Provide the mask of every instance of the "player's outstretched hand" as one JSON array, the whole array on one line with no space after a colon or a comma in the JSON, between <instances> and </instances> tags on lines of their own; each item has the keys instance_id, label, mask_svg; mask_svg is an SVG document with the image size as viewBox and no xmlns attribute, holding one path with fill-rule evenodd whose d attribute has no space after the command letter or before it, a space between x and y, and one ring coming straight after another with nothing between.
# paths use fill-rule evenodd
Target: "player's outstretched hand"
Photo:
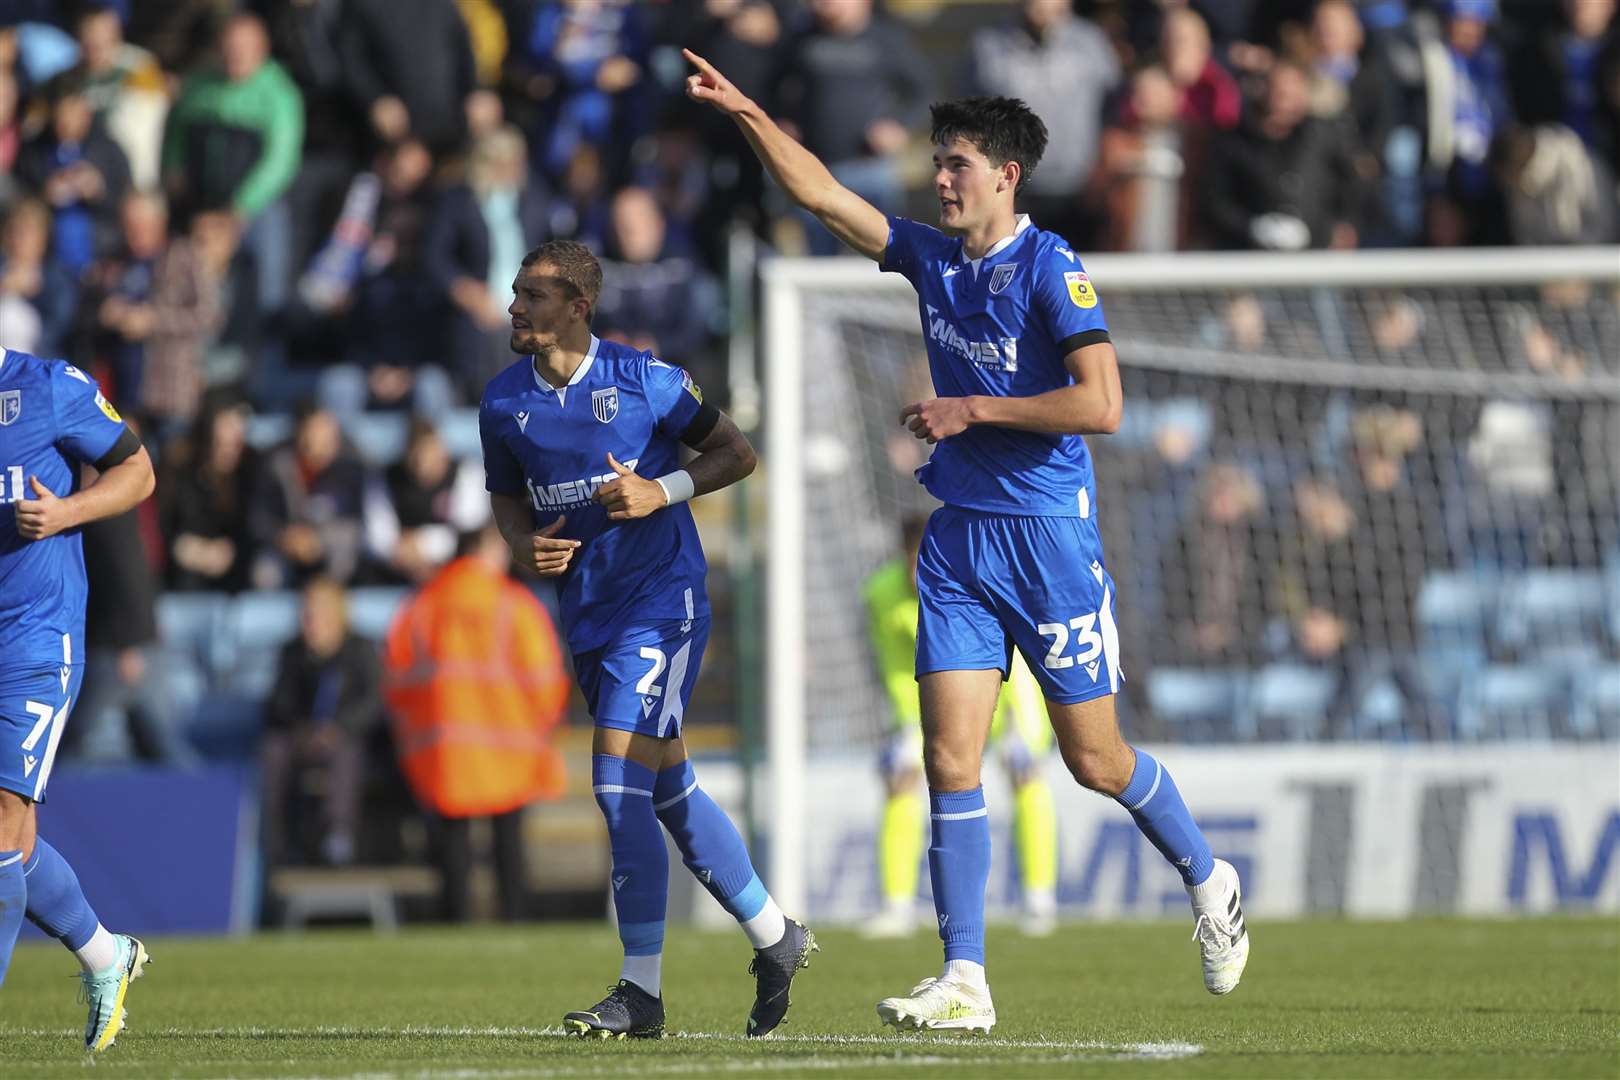
<instances>
[{"instance_id":1,"label":"player's outstretched hand","mask_svg":"<svg viewBox=\"0 0 1620 1080\"><path fill-rule=\"evenodd\" d=\"M938 398L907 405L898 418L916 437L934 443L962 432L970 425L970 419L967 400L963 398Z\"/></svg>"},{"instance_id":2,"label":"player's outstretched hand","mask_svg":"<svg viewBox=\"0 0 1620 1080\"><path fill-rule=\"evenodd\" d=\"M573 555L580 545L578 540L558 538L556 534L560 531L567 519L565 514L546 527L532 534L529 564L540 577L557 577L566 571Z\"/></svg>"},{"instance_id":3,"label":"player's outstretched hand","mask_svg":"<svg viewBox=\"0 0 1620 1080\"><path fill-rule=\"evenodd\" d=\"M606 509L611 520L623 520L645 517L667 505L668 497L663 487L657 481L641 477L619 462L609 453L606 460L618 477L599 487L593 497Z\"/></svg>"},{"instance_id":4,"label":"player's outstretched hand","mask_svg":"<svg viewBox=\"0 0 1620 1080\"><path fill-rule=\"evenodd\" d=\"M702 103L708 103L726 114L737 114L750 104L749 99L744 95L709 62L689 49L682 49L683 55L699 72L688 77L686 87L687 96L692 100Z\"/></svg>"},{"instance_id":5,"label":"player's outstretched hand","mask_svg":"<svg viewBox=\"0 0 1620 1080\"><path fill-rule=\"evenodd\" d=\"M24 539L32 541L47 538L73 526L72 514L66 503L38 480L37 476L29 476L29 482L35 497L16 503L15 517L17 531Z\"/></svg>"}]
</instances>

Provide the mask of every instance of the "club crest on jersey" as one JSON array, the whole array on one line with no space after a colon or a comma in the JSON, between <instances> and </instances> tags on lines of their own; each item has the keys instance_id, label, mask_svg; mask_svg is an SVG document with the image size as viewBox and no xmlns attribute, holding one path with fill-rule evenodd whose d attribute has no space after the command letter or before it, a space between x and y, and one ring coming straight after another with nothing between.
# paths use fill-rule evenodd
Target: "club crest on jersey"
<instances>
[{"instance_id":1,"label":"club crest on jersey","mask_svg":"<svg viewBox=\"0 0 1620 1080\"><path fill-rule=\"evenodd\" d=\"M1003 292L1012 281L1018 268L1018 264L1013 263L995 265L992 270L989 285L989 292L993 295L998 295Z\"/></svg>"},{"instance_id":2,"label":"club crest on jersey","mask_svg":"<svg viewBox=\"0 0 1620 1080\"><path fill-rule=\"evenodd\" d=\"M1064 272L1064 277L1071 300L1076 306L1085 309L1094 308L1097 303L1097 296L1087 274L1081 271Z\"/></svg>"},{"instance_id":3,"label":"club crest on jersey","mask_svg":"<svg viewBox=\"0 0 1620 1080\"><path fill-rule=\"evenodd\" d=\"M0 426L10 425L20 416L21 406L21 394L19 389L10 391L0 392Z\"/></svg>"},{"instance_id":4,"label":"club crest on jersey","mask_svg":"<svg viewBox=\"0 0 1620 1080\"><path fill-rule=\"evenodd\" d=\"M592 413L598 421L605 424L611 422L616 416L619 410L618 387L613 386L592 392Z\"/></svg>"}]
</instances>

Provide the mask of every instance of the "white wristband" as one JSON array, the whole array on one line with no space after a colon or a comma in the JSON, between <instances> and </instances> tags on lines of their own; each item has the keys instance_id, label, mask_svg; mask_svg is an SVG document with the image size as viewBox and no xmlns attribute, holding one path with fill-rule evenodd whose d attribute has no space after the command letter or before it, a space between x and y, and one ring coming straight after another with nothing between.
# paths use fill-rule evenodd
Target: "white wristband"
<instances>
[{"instance_id":1,"label":"white wristband","mask_svg":"<svg viewBox=\"0 0 1620 1080\"><path fill-rule=\"evenodd\" d=\"M689 500L695 495L695 484L686 470L678 470L655 479L665 493L668 506Z\"/></svg>"}]
</instances>

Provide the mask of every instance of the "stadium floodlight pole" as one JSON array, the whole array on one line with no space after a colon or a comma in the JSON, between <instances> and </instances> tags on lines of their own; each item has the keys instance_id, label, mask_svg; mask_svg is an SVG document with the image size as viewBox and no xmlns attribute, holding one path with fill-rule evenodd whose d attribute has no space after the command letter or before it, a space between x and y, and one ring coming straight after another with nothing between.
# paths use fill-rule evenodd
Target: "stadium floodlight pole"
<instances>
[{"instance_id":1,"label":"stadium floodlight pole","mask_svg":"<svg viewBox=\"0 0 1620 1080\"><path fill-rule=\"evenodd\" d=\"M802 298L780 262L773 260L764 264L768 367L766 389L773 412L766 433L768 534L767 611L767 648L771 661L766 688L770 842L768 861L770 892L789 910L808 911L804 866L807 850L804 818L806 746L805 701L805 582L803 578L805 536L805 475L802 441ZM786 342L781 356L772 344Z\"/></svg>"}]
</instances>

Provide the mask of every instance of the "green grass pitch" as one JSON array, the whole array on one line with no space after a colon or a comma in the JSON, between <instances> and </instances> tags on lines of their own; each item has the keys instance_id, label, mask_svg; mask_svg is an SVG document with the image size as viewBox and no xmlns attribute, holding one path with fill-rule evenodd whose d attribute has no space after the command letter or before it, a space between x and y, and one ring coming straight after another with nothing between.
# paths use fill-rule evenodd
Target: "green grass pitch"
<instances>
[{"instance_id":1,"label":"green grass pitch","mask_svg":"<svg viewBox=\"0 0 1620 1080\"><path fill-rule=\"evenodd\" d=\"M1181 924L1070 924L1052 939L1033 941L992 928L990 973L1000 1022L990 1037L898 1036L878 1028L874 1002L937 970L937 943L924 934L905 942L868 943L846 932L824 932L822 951L796 985L789 1022L775 1039L750 1042L740 1037L753 990L742 936L673 928L664 965L670 1037L659 1042L587 1043L557 1035L561 1013L594 1002L617 971L617 939L602 925L409 931L393 938L339 931L235 940L152 940L154 963L130 991L131 1026L88 1073L71 959L56 945L21 946L0 996L0 1077L437 1077L875 1076L916 1077L1614 1077L1620 1074L1620 927L1612 918L1560 920L1254 923L1255 948L1244 982L1229 999L1204 994L1189 926Z\"/></svg>"}]
</instances>

